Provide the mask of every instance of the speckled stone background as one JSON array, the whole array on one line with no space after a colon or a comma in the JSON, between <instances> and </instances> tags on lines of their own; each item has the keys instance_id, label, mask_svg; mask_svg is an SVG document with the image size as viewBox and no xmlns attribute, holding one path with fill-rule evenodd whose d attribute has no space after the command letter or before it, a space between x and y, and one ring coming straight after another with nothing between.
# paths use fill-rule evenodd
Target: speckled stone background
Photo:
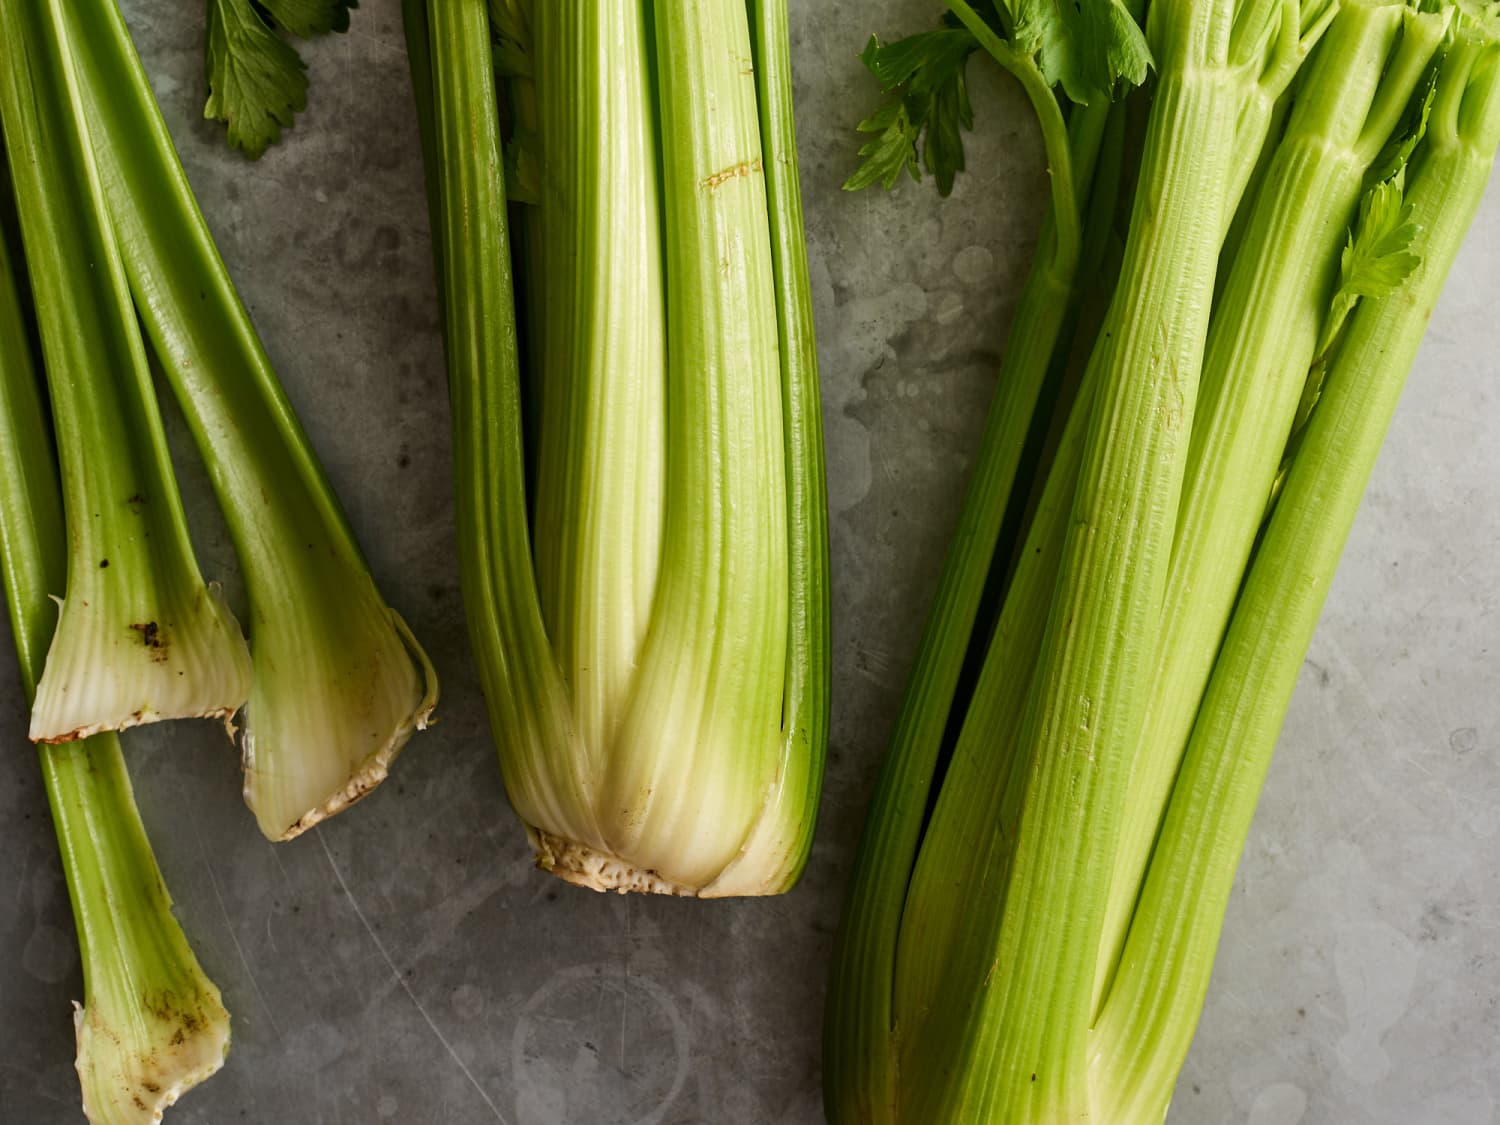
<instances>
[{"instance_id":1,"label":"speckled stone background","mask_svg":"<svg viewBox=\"0 0 1500 1125\"><path fill-rule=\"evenodd\" d=\"M914 31L933 18L933 0L796 0L793 13L804 186L823 375L835 589L835 712L824 810L808 875L790 896L713 904L589 895L532 871L523 835L504 802L461 619L451 522L446 403L417 145L396 0L364 0L349 34L308 48L314 103L289 140L252 168L226 150L201 115L201 4L126 0L126 9L181 153L229 265L389 596L427 644L443 678L442 725L413 741L388 784L360 807L287 846L264 843L239 798L235 754L210 724L179 724L126 737L138 798L186 929L234 1015L234 1048L224 1071L168 1114L179 1125L483 1125L812 1125L819 1120L819 1026L826 959L859 827L942 558L1044 199L1039 143L1019 92L979 64L971 69L980 124L967 175L946 202L926 184L855 196L840 193L872 89L854 57L868 31ZM1489 1125L1500 1118L1500 445L1500 320L1500 188L1485 207L1439 307L1313 646L1239 876L1206 1012L1170 1118L1172 1125ZM8 645L0 648L0 1097L2 1125L80 1123L68 1007L82 990L66 895ZM236 564L200 471L182 466L205 571L235 590Z\"/></svg>"}]
</instances>

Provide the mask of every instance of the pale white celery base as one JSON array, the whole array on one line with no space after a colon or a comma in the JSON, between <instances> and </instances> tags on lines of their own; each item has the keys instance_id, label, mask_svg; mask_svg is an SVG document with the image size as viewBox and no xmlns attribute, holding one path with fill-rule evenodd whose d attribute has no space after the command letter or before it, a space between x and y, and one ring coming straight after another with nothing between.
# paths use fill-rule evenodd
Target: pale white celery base
<instances>
[{"instance_id":1,"label":"pale white celery base","mask_svg":"<svg viewBox=\"0 0 1500 1125\"><path fill-rule=\"evenodd\" d=\"M91 1125L153 1125L163 1120L163 1112L183 1094L221 1069L230 1048L229 1018L217 990L210 983L185 1006L164 992L158 1009L131 1011L126 1019L105 1015L97 1002L85 1007L75 1004L76 1067L80 1080L83 1110Z\"/></svg>"},{"instance_id":2,"label":"pale white celery base","mask_svg":"<svg viewBox=\"0 0 1500 1125\"><path fill-rule=\"evenodd\" d=\"M176 604L137 605L131 591L93 591L64 598L32 711L29 736L33 742L58 743L165 719L232 716L244 703L251 689L251 658L239 626L216 585L199 586Z\"/></svg>"},{"instance_id":3,"label":"pale white celery base","mask_svg":"<svg viewBox=\"0 0 1500 1125\"><path fill-rule=\"evenodd\" d=\"M358 622L303 618L258 630L254 637L257 675L245 713L242 741L245 798L266 838L287 841L365 797L384 780L392 763L414 730L424 729L439 696L436 672L399 614L382 603L369 578L370 597Z\"/></svg>"}]
</instances>

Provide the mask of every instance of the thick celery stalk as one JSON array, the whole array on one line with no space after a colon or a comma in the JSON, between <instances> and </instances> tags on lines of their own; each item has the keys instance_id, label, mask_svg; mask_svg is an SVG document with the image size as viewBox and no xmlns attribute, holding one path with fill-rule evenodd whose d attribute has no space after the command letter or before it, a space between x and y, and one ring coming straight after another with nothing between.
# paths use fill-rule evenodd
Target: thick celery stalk
<instances>
[{"instance_id":1,"label":"thick celery stalk","mask_svg":"<svg viewBox=\"0 0 1500 1125\"><path fill-rule=\"evenodd\" d=\"M66 593L32 714L31 738L57 742L163 718L231 715L249 693L250 662L244 639L216 589L205 585L194 559L156 405L146 355L105 203L61 2L27 0L6 5L4 28L7 65L0 104L51 392L69 531Z\"/></svg>"},{"instance_id":2,"label":"thick celery stalk","mask_svg":"<svg viewBox=\"0 0 1500 1125\"><path fill-rule=\"evenodd\" d=\"M969 981L971 998L932 1051L952 1054L954 1065L935 1069L911 1094L911 1120L1084 1121L1091 1111L1087 1059L1095 952L1101 931L1110 871L1096 857L1110 854L1122 817L1132 750L1144 717L1151 639L1160 610L1205 337L1216 262L1228 218L1235 125L1248 80L1275 24L1262 4L1153 4L1148 18L1158 75L1119 286L1090 363L1094 407L1055 596L1021 730L1021 746L1032 762L1008 883L992 940L977 961L951 962L945 970Z\"/></svg>"},{"instance_id":3,"label":"thick celery stalk","mask_svg":"<svg viewBox=\"0 0 1500 1125\"><path fill-rule=\"evenodd\" d=\"M1367 170L1386 144L1448 26L1448 13L1418 14L1399 2L1345 0L1299 87L1284 136L1268 169L1225 289L1214 310L1158 635L1147 715L1135 752L1094 987L1094 1010L1102 1003L1186 742L1244 574L1311 362L1337 266L1342 234L1351 222Z\"/></svg>"},{"instance_id":4,"label":"thick celery stalk","mask_svg":"<svg viewBox=\"0 0 1500 1125\"><path fill-rule=\"evenodd\" d=\"M489 13L500 51L492 50L484 5L437 0L404 8L436 219L447 331L466 604L508 792L546 869L582 886L711 896L773 893L789 887L806 860L826 738L827 602L820 429L790 112L784 4L596 5L573 0L521 13L506 6ZM512 79L514 172L527 200L525 254L527 387L518 346L498 106L490 73L498 60ZM535 527L527 526L527 453L534 453Z\"/></svg>"},{"instance_id":5,"label":"thick celery stalk","mask_svg":"<svg viewBox=\"0 0 1500 1125\"><path fill-rule=\"evenodd\" d=\"M39 756L78 933L86 999L76 1015L77 1061L84 1112L95 1125L149 1125L185 1091L220 1069L229 1046L229 1020L218 991L199 966L177 922L136 809L117 737L109 733L41 749ZM62 580L66 567L62 504L46 418L30 357L4 240L0 238L0 564L22 677L29 695L34 692L54 625L49 593Z\"/></svg>"},{"instance_id":6,"label":"thick celery stalk","mask_svg":"<svg viewBox=\"0 0 1500 1125\"><path fill-rule=\"evenodd\" d=\"M1462 31L1442 62L1426 139L1413 157L1406 195L1417 233L1410 247L1421 259L1414 272L1386 298L1365 301L1355 310L1251 565L1205 693L1111 991L1098 1021L1091 1070L1122 1120L1161 1121L1201 1009L1233 877L1281 724L1354 517L1431 312L1483 194L1500 138L1500 45L1471 31Z\"/></svg>"},{"instance_id":7,"label":"thick celery stalk","mask_svg":"<svg viewBox=\"0 0 1500 1125\"><path fill-rule=\"evenodd\" d=\"M82 104L87 105L104 194L131 290L154 351L183 411L223 509L245 577L249 601L253 675L242 736L245 796L267 838L288 839L373 790L415 728L420 730L437 701L437 678L421 647L380 594L346 520L231 282L188 184L115 0L82 0L67 6L68 37L77 55Z\"/></svg>"}]
</instances>

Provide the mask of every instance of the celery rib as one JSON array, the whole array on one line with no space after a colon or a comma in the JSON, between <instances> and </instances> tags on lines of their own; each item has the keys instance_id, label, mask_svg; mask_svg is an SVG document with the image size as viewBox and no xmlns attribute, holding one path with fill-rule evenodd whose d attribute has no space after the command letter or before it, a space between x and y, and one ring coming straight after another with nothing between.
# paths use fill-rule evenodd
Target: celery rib
<instances>
[{"instance_id":1,"label":"celery rib","mask_svg":"<svg viewBox=\"0 0 1500 1125\"><path fill-rule=\"evenodd\" d=\"M1302 390L1337 265L1340 237L1353 216L1364 178L1447 28L1447 16L1419 15L1396 4L1348 0L1332 25L1304 82L1244 234L1246 245L1267 250L1235 260L1210 331L1154 660L1146 719L1134 755L1094 985L1094 1011L1101 1007L1189 733L1243 577Z\"/></svg>"},{"instance_id":2,"label":"celery rib","mask_svg":"<svg viewBox=\"0 0 1500 1125\"><path fill-rule=\"evenodd\" d=\"M7 51L11 64L2 105L4 124L51 396L69 530L66 592L32 713L31 738L52 743L165 718L232 715L244 702L250 689L250 658L238 626L215 587L205 585L193 554L169 458L145 351L100 180L63 3L32 0L8 6Z\"/></svg>"},{"instance_id":3,"label":"celery rib","mask_svg":"<svg viewBox=\"0 0 1500 1125\"><path fill-rule=\"evenodd\" d=\"M413 731L423 727L437 700L437 676L421 647L380 594L346 519L230 279L186 178L115 0L81 0L67 8L70 38L78 50L81 94L95 122L93 139L108 209L135 305L210 475L244 573L250 606L252 680L242 734L246 799L268 839L288 839L374 790Z\"/></svg>"},{"instance_id":4,"label":"celery rib","mask_svg":"<svg viewBox=\"0 0 1500 1125\"><path fill-rule=\"evenodd\" d=\"M1406 196L1419 232L1413 246L1422 259L1415 272L1388 297L1363 301L1356 310L1249 572L1206 691L1112 990L1098 1024L1091 1069L1121 1120L1160 1120L1201 1010L1233 877L1287 706L1361 498L1432 309L1484 192L1500 135L1500 45L1462 33L1442 64L1428 143L1416 159Z\"/></svg>"},{"instance_id":5,"label":"celery rib","mask_svg":"<svg viewBox=\"0 0 1500 1125\"><path fill-rule=\"evenodd\" d=\"M84 1112L93 1125L149 1125L184 1092L220 1069L229 1045L229 1018L218 990L199 965L178 924L136 808L117 736L107 733L40 750L39 758L78 935L84 976L84 1004L76 1014L77 1060ZM67 564L62 504L47 422L4 239L0 237L0 566L26 696L33 696L53 630L53 613L47 594L62 580ZM13 30L9 12L0 12L0 29Z\"/></svg>"},{"instance_id":6,"label":"celery rib","mask_svg":"<svg viewBox=\"0 0 1500 1125\"><path fill-rule=\"evenodd\" d=\"M1223 231L1234 133L1245 82L1227 61L1238 44L1235 3L1152 5L1159 73L1119 289L1090 364L1095 402L1064 560L1020 737L1032 764L994 956L1005 971L985 978L974 1010L954 1035L985 1066L955 1066L912 1094L916 1119L1081 1120L1090 1112L1086 1052L1095 957L1109 875L1094 860L1109 853L1119 829L1131 748L1142 724L1153 624L1160 611L1208 318L1207 301Z\"/></svg>"}]
</instances>

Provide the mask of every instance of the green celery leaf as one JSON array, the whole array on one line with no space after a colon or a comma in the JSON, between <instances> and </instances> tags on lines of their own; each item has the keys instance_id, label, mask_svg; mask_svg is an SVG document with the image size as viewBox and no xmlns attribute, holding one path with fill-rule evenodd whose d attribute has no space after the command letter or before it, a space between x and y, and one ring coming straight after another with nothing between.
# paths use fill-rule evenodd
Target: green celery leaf
<instances>
[{"instance_id":1,"label":"green celery leaf","mask_svg":"<svg viewBox=\"0 0 1500 1125\"><path fill-rule=\"evenodd\" d=\"M255 160L292 124L295 114L306 107L308 83L304 64L297 52L277 35L247 0L208 0L207 59L209 94L203 116L226 123L229 145Z\"/></svg>"},{"instance_id":2,"label":"green celery leaf","mask_svg":"<svg viewBox=\"0 0 1500 1125\"><path fill-rule=\"evenodd\" d=\"M1394 176L1369 188L1360 202L1358 221L1340 258L1340 280L1320 342L1320 355L1329 351L1354 307L1362 297L1380 298L1386 296L1406 279L1421 261L1409 248L1419 229L1411 220L1411 207L1404 202L1404 170L1398 170Z\"/></svg>"},{"instance_id":3,"label":"green celery leaf","mask_svg":"<svg viewBox=\"0 0 1500 1125\"><path fill-rule=\"evenodd\" d=\"M857 127L862 132L880 134L859 149L864 162L845 184L845 190L859 190L878 181L889 190L905 170L920 180L916 146L922 137L924 164L937 180L939 191L944 197L951 192L955 175L965 167L961 130L973 128L973 113L967 91L964 72L967 59L978 46L972 35L964 29L947 27L883 44L873 35L860 59L893 99Z\"/></svg>"},{"instance_id":4,"label":"green celery leaf","mask_svg":"<svg viewBox=\"0 0 1500 1125\"><path fill-rule=\"evenodd\" d=\"M909 118L904 103L897 101L888 104L858 125L859 132L879 134L860 148L859 153L865 160L843 185L844 190L857 191L878 182L887 190L893 187L903 170L909 171L914 179L921 179L915 147L919 129Z\"/></svg>"},{"instance_id":5,"label":"green celery leaf","mask_svg":"<svg viewBox=\"0 0 1500 1125\"><path fill-rule=\"evenodd\" d=\"M1085 103L1097 97L1111 97L1122 82L1134 86L1144 81L1152 59L1143 31L1119 0L1001 0L1011 27L1010 40L1017 50L1033 56L1044 77L1054 85L1061 85L1068 98L1077 103Z\"/></svg>"},{"instance_id":6,"label":"green celery leaf","mask_svg":"<svg viewBox=\"0 0 1500 1125\"><path fill-rule=\"evenodd\" d=\"M541 180L540 141L535 133L518 131L505 144L503 156L505 167L506 197L508 203L537 204L541 202Z\"/></svg>"},{"instance_id":7,"label":"green celery leaf","mask_svg":"<svg viewBox=\"0 0 1500 1125\"><path fill-rule=\"evenodd\" d=\"M308 38L332 32L348 31L351 9L358 6L358 0L255 0L256 4L268 14L275 25L300 38Z\"/></svg>"},{"instance_id":8,"label":"green celery leaf","mask_svg":"<svg viewBox=\"0 0 1500 1125\"><path fill-rule=\"evenodd\" d=\"M524 53L529 53L531 42L531 32L528 11L528 0L488 0L488 9L492 29L497 38L503 41L508 40Z\"/></svg>"},{"instance_id":9,"label":"green celery leaf","mask_svg":"<svg viewBox=\"0 0 1500 1125\"><path fill-rule=\"evenodd\" d=\"M1317 351L1299 402L1285 452L1271 492L1268 514L1279 496L1291 464L1301 444L1309 420L1321 397L1326 376L1349 317L1362 298L1380 299L1392 293L1420 265L1421 257L1410 249L1420 229L1412 220L1412 208L1404 199L1404 157L1393 175L1370 186L1360 201L1358 218L1340 258L1340 280L1319 338ZM1426 107L1421 112L1416 135L1426 125Z\"/></svg>"}]
</instances>

